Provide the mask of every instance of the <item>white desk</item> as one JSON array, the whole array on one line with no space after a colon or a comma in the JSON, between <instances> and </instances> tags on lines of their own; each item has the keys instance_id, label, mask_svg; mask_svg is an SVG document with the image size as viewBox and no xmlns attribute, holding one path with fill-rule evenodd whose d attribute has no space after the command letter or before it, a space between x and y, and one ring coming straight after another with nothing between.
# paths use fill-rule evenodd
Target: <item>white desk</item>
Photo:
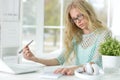
<instances>
[{"instance_id":1,"label":"white desk","mask_svg":"<svg viewBox=\"0 0 120 80\"><path fill-rule=\"evenodd\" d=\"M83 80L85 79L80 79L74 76L63 76L57 79L50 79L40 78L40 74L41 70L43 70L42 68L40 71L32 73L24 74L16 75L5 73L0 72L0 80ZM119 72L109 73L105 74L102 78L101 76L101 79L98 80L120 80L120 69ZM56 67L46 67L43 69L48 69L52 68L52 69ZM91 80L91 79L90 78L90 80Z\"/></svg>"},{"instance_id":2,"label":"white desk","mask_svg":"<svg viewBox=\"0 0 120 80\"><path fill-rule=\"evenodd\" d=\"M5 74L1 74L0 72L0 80L54 80L52 79L47 79L43 78L43 79L39 77L39 72L37 73L32 73L19 75L15 75ZM79 80L75 77L71 76L67 77L69 76L64 76L57 79L58 80Z\"/></svg>"},{"instance_id":3,"label":"white desk","mask_svg":"<svg viewBox=\"0 0 120 80\"><path fill-rule=\"evenodd\" d=\"M23 74L16 75L7 73L0 72L0 80L79 80L77 77L73 76L63 76L57 79L52 79L48 78L44 79L46 78L41 78L40 76L41 70L36 72L31 73Z\"/></svg>"},{"instance_id":4,"label":"white desk","mask_svg":"<svg viewBox=\"0 0 120 80\"><path fill-rule=\"evenodd\" d=\"M54 70L60 66L49 66L51 67L46 67L40 68L40 70L36 72L32 73L24 74L15 75L6 73L0 72L0 80L84 80L86 79L82 79L75 77L77 76L63 76L57 79L50 79L40 78L40 75L41 71L48 70ZM98 80L120 80L120 69L114 71L117 71L113 73L114 72L110 72L103 75L105 76L100 77L102 78ZM10 60L12 59L9 60L8 58L8 61L13 62L15 62Z\"/></svg>"}]
</instances>

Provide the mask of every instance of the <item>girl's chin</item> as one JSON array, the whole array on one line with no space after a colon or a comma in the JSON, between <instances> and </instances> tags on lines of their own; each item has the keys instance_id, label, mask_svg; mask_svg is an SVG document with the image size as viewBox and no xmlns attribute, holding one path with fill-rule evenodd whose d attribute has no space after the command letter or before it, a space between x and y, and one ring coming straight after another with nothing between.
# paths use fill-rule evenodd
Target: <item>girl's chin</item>
<instances>
[{"instance_id":1,"label":"girl's chin","mask_svg":"<svg viewBox=\"0 0 120 80\"><path fill-rule=\"evenodd\" d=\"M84 26L80 26L79 28L84 29L85 27Z\"/></svg>"}]
</instances>

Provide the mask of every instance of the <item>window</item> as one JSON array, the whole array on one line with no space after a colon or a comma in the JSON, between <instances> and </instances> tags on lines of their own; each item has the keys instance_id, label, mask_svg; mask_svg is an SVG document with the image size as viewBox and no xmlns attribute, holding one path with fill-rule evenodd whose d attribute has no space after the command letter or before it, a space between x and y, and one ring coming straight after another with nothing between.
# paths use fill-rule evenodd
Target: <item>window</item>
<instances>
[{"instance_id":1,"label":"window","mask_svg":"<svg viewBox=\"0 0 120 80\"><path fill-rule=\"evenodd\" d=\"M61 6L60 1L62 0L45 0L44 5L44 45L43 43L44 47L43 45L44 48L43 49L44 53L49 53L55 50L60 48L60 32L61 26L60 25L60 21L61 13L60 15L61 10L60 12Z\"/></svg>"},{"instance_id":2,"label":"window","mask_svg":"<svg viewBox=\"0 0 120 80\"><path fill-rule=\"evenodd\" d=\"M40 0L34 0L36 1L32 0L22 0L22 15L23 13L22 18L22 46L24 46L29 42L32 40L34 40L34 41L30 46L31 50L34 51L36 50L35 46L36 48L36 42L37 28L38 27L37 22L38 18L37 20L38 17L37 12L38 6L39 8L38 4Z\"/></svg>"},{"instance_id":3,"label":"window","mask_svg":"<svg viewBox=\"0 0 120 80\"><path fill-rule=\"evenodd\" d=\"M89 3L92 4L93 8L94 8L96 13L99 20L103 22L102 23L107 25L108 21L107 19L108 15L107 17L108 13L107 14L108 9L108 1L106 0L88 0Z\"/></svg>"}]
</instances>

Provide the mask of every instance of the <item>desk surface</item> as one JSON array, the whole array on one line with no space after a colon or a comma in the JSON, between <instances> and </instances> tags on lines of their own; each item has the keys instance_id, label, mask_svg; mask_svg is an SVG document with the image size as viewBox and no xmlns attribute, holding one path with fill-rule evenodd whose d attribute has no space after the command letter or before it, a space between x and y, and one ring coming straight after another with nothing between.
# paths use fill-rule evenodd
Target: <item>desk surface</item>
<instances>
[{"instance_id":1,"label":"desk surface","mask_svg":"<svg viewBox=\"0 0 120 80\"><path fill-rule=\"evenodd\" d=\"M33 73L24 74L16 75L5 73L0 72L0 80L83 80L85 79L80 79L75 76L63 76L57 79L50 79L40 78L40 74L43 69L42 68L38 71ZM120 80L120 70L118 69L119 70L115 70L117 71L113 73L113 72L106 73L103 77L102 76L100 80ZM44 70L54 69L57 67L44 67Z\"/></svg>"},{"instance_id":2,"label":"desk surface","mask_svg":"<svg viewBox=\"0 0 120 80\"><path fill-rule=\"evenodd\" d=\"M57 79L48 79L42 78L40 77L40 73L45 70L54 70L59 67L61 66L48 66L50 67L46 66L41 68L40 69L40 70L36 72L32 73L24 74L15 75L6 73L0 72L0 80L86 80L84 79L80 79L73 75L74 76L63 76ZM114 71L113 73L113 71L108 73L107 71L99 80L120 80L120 69L115 69L117 70L113 69ZM10 57L10 60L6 60L12 62Z\"/></svg>"}]
</instances>

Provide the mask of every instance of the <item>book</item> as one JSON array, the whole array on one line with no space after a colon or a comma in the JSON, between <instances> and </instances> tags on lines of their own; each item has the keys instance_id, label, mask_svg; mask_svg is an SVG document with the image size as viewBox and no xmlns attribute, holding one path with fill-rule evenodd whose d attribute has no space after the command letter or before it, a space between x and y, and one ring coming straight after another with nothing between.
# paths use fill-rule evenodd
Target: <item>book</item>
<instances>
[{"instance_id":1,"label":"book","mask_svg":"<svg viewBox=\"0 0 120 80\"><path fill-rule=\"evenodd\" d=\"M43 78L47 78L56 79L62 76L64 74L55 74L54 72L50 71L44 71L46 72L41 72L40 77Z\"/></svg>"}]
</instances>

